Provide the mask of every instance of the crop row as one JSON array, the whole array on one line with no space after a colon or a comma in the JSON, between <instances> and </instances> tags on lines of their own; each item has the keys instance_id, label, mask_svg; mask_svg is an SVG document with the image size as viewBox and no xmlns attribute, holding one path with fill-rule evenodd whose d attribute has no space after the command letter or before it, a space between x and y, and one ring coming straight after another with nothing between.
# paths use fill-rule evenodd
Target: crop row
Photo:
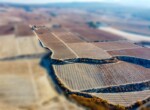
<instances>
[{"instance_id":1,"label":"crop row","mask_svg":"<svg viewBox=\"0 0 150 110\"><path fill-rule=\"evenodd\" d=\"M128 49L139 48L141 47L127 41L115 41L113 42L100 42L92 43L97 46L98 46L98 47L103 49L107 51L116 50Z\"/></svg>"},{"instance_id":2,"label":"crop row","mask_svg":"<svg viewBox=\"0 0 150 110\"><path fill-rule=\"evenodd\" d=\"M88 28L83 27L85 28L80 27L82 28L77 27L79 28L73 28L72 31L78 33L80 36L81 37L87 41L89 42L102 41L100 42L105 41L114 41L123 40L122 37L112 34L99 30Z\"/></svg>"},{"instance_id":3,"label":"crop row","mask_svg":"<svg viewBox=\"0 0 150 110\"><path fill-rule=\"evenodd\" d=\"M56 35L66 43L74 43L83 42L79 37L72 33L68 31L64 32L55 32L54 34Z\"/></svg>"},{"instance_id":4,"label":"crop row","mask_svg":"<svg viewBox=\"0 0 150 110\"><path fill-rule=\"evenodd\" d=\"M118 50L108 51L108 53L114 56L133 56L138 58L149 59L150 59L150 51L149 53L150 49L148 48L138 48L134 49L128 49Z\"/></svg>"},{"instance_id":5,"label":"crop row","mask_svg":"<svg viewBox=\"0 0 150 110\"><path fill-rule=\"evenodd\" d=\"M117 85L120 85L132 83L136 83L149 80L150 76L149 71L150 73L150 70L140 66L124 62L121 61L117 63L103 64L84 64L80 63L70 64L60 65L56 65L52 66L55 68L56 75L70 88L74 90L83 90L95 88L99 88Z\"/></svg>"},{"instance_id":6,"label":"crop row","mask_svg":"<svg viewBox=\"0 0 150 110\"><path fill-rule=\"evenodd\" d=\"M132 92L118 93L113 93L115 94L109 93L96 93L91 95L93 95L101 98L108 101L109 102L116 105L120 104L125 106L129 106L135 103L140 100L141 101L144 99L148 98L150 95L150 90L146 90L144 91L136 92Z\"/></svg>"}]
</instances>

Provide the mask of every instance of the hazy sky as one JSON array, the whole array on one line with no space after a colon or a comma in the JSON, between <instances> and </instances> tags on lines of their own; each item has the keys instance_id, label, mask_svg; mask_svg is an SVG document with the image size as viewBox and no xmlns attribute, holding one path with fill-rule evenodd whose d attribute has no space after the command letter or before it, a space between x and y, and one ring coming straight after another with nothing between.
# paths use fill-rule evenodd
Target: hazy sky
<instances>
[{"instance_id":1,"label":"hazy sky","mask_svg":"<svg viewBox=\"0 0 150 110\"><path fill-rule=\"evenodd\" d=\"M86 2L84 1L88 2L92 2L90 1L94 2L92 1L101 2L106 2L119 3L127 5L141 6L145 7L143 6L150 7L150 0L0 0L0 2L7 2L20 3L24 3L28 4L33 3L44 3L59 2L84 2L82 1Z\"/></svg>"},{"instance_id":2,"label":"hazy sky","mask_svg":"<svg viewBox=\"0 0 150 110\"><path fill-rule=\"evenodd\" d=\"M148 4L146 3L150 3L150 0L0 0L0 2L11 2L24 3L43 3L56 2L72 2L85 1L89 2L92 1L103 2L101 1L106 2L129 2L133 3L131 2L139 3L137 2Z\"/></svg>"},{"instance_id":3,"label":"hazy sky","mask_svg":"<svg viewBox=\"0 0 150 110\"><path fill-rule=\"evenodd\" d=\"M44 3L57 2L80 2L84 1L88 2L95 1L101 2L102 1L117 1L115 0L0 0L0 1L5 2L11 2L24 3Z\"/></svg>"}]
</instances>

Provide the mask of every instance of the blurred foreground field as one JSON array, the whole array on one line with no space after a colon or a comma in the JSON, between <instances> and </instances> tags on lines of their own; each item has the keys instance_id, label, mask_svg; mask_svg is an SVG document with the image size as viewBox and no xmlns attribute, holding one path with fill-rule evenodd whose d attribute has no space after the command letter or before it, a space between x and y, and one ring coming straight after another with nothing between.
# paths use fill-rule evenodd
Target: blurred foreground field
<instances>
[{"instance_id":1,"label":"blurred foreground field","mask_svg":"<svg viewBox=\"0 0 150 110\"><path fill-rule=\"evenodd\" d=\"M10 35L6 36L7 35L0 37L0 58L13 57L21 55L28 55L39 54L44 53L44 51L40 45L38 43L38 39L37 41L36 37L32 36L22 37L15 37L14 35Z\"/></svg>"},{"instance_id":2,"label":"blurred foreground field","mask_svg":"<svg viewBox=\"0 0 150 110\"><path fill-rule=\"evenodd\" d=\"M41 59L43 55L44 55L48 52L40 46L38 39L34 36L32 31L29 26L29 24L42 24L49 25L50 16L47 12L40 8L39 11L28 12L21 8L16 8L3 5L0 8L0 17L1 15L0 24L0 110L80 110L80 107L77 107L77 105L69 101L63 95L58 93L55 88L46 70L40 66Z\"/></svg>"},{"instance_id":3,"label":"blurred foreground field","mask_svg":"<svg viewBox=\"0 0 150 110\"><path fill-rule=\"evenodd\" d=\"M31 59L26 58L20 59L12 59L17 56L24 55L34 55L43 53L44 55L45 51L40 46L37 42L37 41L36 37L32 36L33 37L23 37L17 38L12 35L7 35L9 36L1 36L0 39L0 49L0 80L0 109L3 110L68 110L72 109L79 110L79 108L74 104L66 100L64 96L60 95L55 91L54 87L49 78L46 71L40 65L40 57ZM3 60L3 59L11 57L11 60Z\"/></svg>"}]
</instances>

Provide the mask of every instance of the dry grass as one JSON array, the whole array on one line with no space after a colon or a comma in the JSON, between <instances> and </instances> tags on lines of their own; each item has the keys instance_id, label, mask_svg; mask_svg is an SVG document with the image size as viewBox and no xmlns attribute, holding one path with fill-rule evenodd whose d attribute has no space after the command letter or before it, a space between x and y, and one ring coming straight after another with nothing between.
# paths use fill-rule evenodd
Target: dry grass
<instances>
[{"instance_id":1,"label":"dry grass","mask_svg":"<svg viewBox=\"0 0 150 110\"><path fill-rule=\"evenodd\" d=\"M12 35L6 35L8 36L4 36L0 37L0 58L9 57L18 55L17 54L17 49L15 41L15 37Z\"/></svg>"},{"instance_id":2,"label":"dry grass","mask_svg":"<svg viewBox=\"0 0 150 110\"><path fill-rule=\"evenodd\" d=\"M45 51L40 45L38 42L36 37L29 37L31 36L23 37L14 37L14 35L6 35L8 36L4 36L0 37L0 58L12 57L14 56L21 55L36 54L40 53L44 53Z\"/></svg>"},{"instance_id":3,"label":"dry grass","mask_svg":"<svg viewBox=\"0 0 150 110\"><path fill-rule=\"evenodd\" d=\"M16 38L16 42L18 47L19 55L34 54L43 53L44 51L44 50L41 46L40 48L40 44L38 44L38 39L37 41L36 37L32 37L28 36L30 37L22 37Z\"/></svg>"},{"instance_id":4,"label":"dry grass","mask_svg":"<svg viewBox=\"0 0 150 110\"><path fill-rule=\"evenodd\" d=\"M83 110L83 109L65 99L64 97L58 95L48 77L45 70L44 69L40 67L39 63L40 59L38 60L22 60L12 61L0 62L0 88L0 103L0 109L7 110L55 110Z\"/></svg>"},{"instance_id":5,"label":"dry grass","mask_svg":"<svg viewBox=\"0 0 150 110\"><path fill-rule=\"evenodd\" d=\"M50 84L47 77L46 72L46 71L39 66L39 61L37 60L22 60L18 61L0 62L1 69L0 70L1 74L0 75L0 100L5 103L14 105L15 106L22 106L26 107L37 104L42 103L45 101L49 100L57 96L57 95L53 88ZM32 65L34 65L34 69L33 67Z\"/></svg>"},{"instance_id":6,"label":"dry grass","mask_svg":"<svg viewBox=\"0 0 150 110\"><path fill-rule=\"evenodd\" d=\"M45 104L41 107L39 108L34 109L36 110L85 110L85 109L68 100L63 97L64 96L60 96L56 98Z\"/></svg>"},{"instance_id":7,"label":"dry grass","mask_svg":"<svg viewBox=\"0 0 150 110\"><path fill-rule=\"evenodd\" d=\"M22 109L18 107L16 107L12 105L1 102L0 103L0 110L24 110L26 109Z\"/></svg>"},{"instance_id":8,"label":"dry grass","mask_svg":"<svg viewBox=\"0 0 150 110\"><path fill-rule=\"evenodd\" d=\"M70 98L74 99L76 101L80 104L89 108L92 110L125 110L125 107L121 106L113 106L109 104L108 103L107 101L100 98L95 98L97 97L88 98L83 96L75 95L77 94L74 94L70 95Z\"/></svg>"},{"instance_id":9,"label":"dry grass","mask_svg":"<svg viewBox=\"0 0 150 110\"><path fill-rule=\"evenodd\" d=\"M13 74L19 75L26 76L27 72L28 74L28 68L27 70L28 66L27 63L23 60L21 61L12 61L0 62L0 68L1 66L0 71L0 75L7 75L5 74L11 75L15 75Z\"/></svg>"}]
</instances>

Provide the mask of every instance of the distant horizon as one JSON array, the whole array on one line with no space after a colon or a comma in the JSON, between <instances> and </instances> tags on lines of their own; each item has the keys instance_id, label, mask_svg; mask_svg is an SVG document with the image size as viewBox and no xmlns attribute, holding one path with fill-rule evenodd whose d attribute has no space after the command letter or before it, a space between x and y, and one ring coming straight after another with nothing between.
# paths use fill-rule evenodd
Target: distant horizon
<instances>
[{"instance_id":1,"label":"distant horizon","mask_svg":"<svg viewBox=\"0 0 150 110\"><path fill-rule=\"evenodd\" d=\"M14 0L10 1L11 0L7 0L3 1L5 0L0 0L0 3L9 3L22 4L44 4L57 3L78 3L82 2L80 3L84 2L88 2L86 3L91 2L105 3L113 3L109 1L110 2L108 2L104 0L92 0L94 1L88 0L75 0L77 1L71 0L62 0L64 1L60 0L62 1L58 0L54 0L56 1L50 0L52 1L47 0L49 1L45 0L41 1L42 0L37 0L35 3L35 0L29 1L31 2L21 1L23 0L18 1Z\"/></svg>"},{"instance_id":2,"label":"distant horizon","mask_svg":"<svg viewBox=\"0 0 150 110\"><path fill-rule=\"evenodd\" d=\"M38 5L54 3L73 3L88 2L86 3L91 2L95 3L94 2L104 3L108 3L119 4L129 6L139 7L139 8L141 7L150 8L150 0L50 0L52 1L46 0L0 0L0 3L6 3L21 4L25 4L30 5L28 4Z\"/></svg>"},{"instance_id":3,"label":"distant horizon","mask_svg":"<svg viewBox=\"0 0 150 110\"><path fill-rule=\"evenodd\" d=\"M61 3L113 3L111 2L105 2L91 1L87 1L89 2L83 1L77 1L63 2L59 1L61 2L51 2L37 3L27 3L13 2L1 2L0 0L0 3L4 3L17 4L40 4L38 5L42 4L40 5L44 4L48 4Z\"/></svg>"}]
</instances>

